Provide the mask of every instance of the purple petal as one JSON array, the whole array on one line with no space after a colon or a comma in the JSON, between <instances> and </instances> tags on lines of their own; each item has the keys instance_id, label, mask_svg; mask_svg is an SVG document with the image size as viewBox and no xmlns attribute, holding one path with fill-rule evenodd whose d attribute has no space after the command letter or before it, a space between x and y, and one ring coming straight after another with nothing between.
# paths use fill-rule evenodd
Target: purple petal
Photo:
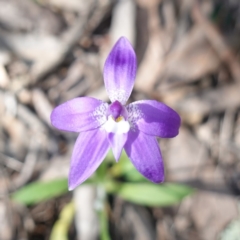
<instances>
[{"instance_id":1,"label":"purple petal","mask_svg":"<svg viewBox=\"0 0 240 240\"><path fill-rule=\"evenodd\" d=\"M97 169L100 164L104 159L109 149L109 143L107 139L107 135L105 131L100 129L96 129L91 131L81 133L78 138L75 144L72 156L70 168L69 179L69 190L72 190L84 181Z\"/></svg>"},{"instance_id":2,"label":"purple petal","mask_svg":"<svg viewBox=\"0 0 240 240\"><path fill-rule=\"evenodd\" d=\"M133 48L130 43L125 37L121 37L115 45L111 51L105 63L104 70L104 80L106 89L109 97L112 102L117 101L121 102L122 104L126 103L132 91L136 74L137 64L136 56Z\"/></svg>"},{"instance_id":3,"label":"purple petal","mask_svg":"<svg viewBox=\"0 0 240 240\"><path fill-rule=\"evenodd\" d=\"M128 135L129 134L119 134L109 133L108 135L108 139L110 144L112 148L113 154L117 162L119 160L122 150L126 142Z\"/></svg>"},{"instance_id":4,"label":"purple petal","mask_svg":"<svg viewBox=\"0 0 240 240\"><path fill-rule=\"evenodd\" d=\"M155 137L147 135L139 131L129 131L128 135L128 139L126 143L124 148L127 154L138 171L145 177L151 181L155 183L159 183L164 181L164 167L162 158L159 146L157 141Z\"/></svg>"},{"instance_id":5,"label":"purple petal","mask_svg":"<svg viewBox=\"0 0 240 240\"><path fill-rule=\"evenodd\" d=\"M61 130L77 132L90 130L98 127L103 124L107 120L106 115L108 104L96 99L89 97L83 97L79 98L76 98L66 102L58 106L52 111L51 116L51 122L53 126Z\"/></svg>"},{"instance_id":6,"label":"purple petal","mask_svg":"<svg viewBox=\"0 0 240 240\"><path fill-rule=\"evenodd\" d=\"M169 138L174 137L178 135L179 129L181 122L180 116L172 109L164 104L157 101L151 100L141 100L143 101L138 101L128 105L127 107L128 113L128 119L132 128L137 128L141 131L149 135L157 136L163 138Z\"/></svg>"}]
</instances>

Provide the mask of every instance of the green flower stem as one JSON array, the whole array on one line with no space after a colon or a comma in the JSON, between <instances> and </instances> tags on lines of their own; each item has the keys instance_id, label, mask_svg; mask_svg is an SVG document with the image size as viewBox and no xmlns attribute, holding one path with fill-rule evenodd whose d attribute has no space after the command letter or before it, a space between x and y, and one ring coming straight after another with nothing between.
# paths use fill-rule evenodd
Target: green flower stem
<instances>
[{"instance_id":1,"label":"green flower stem","mask_svg":"<svg viewBox=\"0 0 240 240\"><path fill-rule=\"evenodd\" d=\"M97 209L100 225L100 234L101 240L109 240L111 239L109 235L108 221L107 206L107 200L106 189L103 183L99 183L97 188L97 192L96 207L96 211Z\"/></svg>"},{"instance_id":2,"label":"green flower stem","mask_svg":"<svg viewBox=\"0 0 240 240\"><path fill-rule=\"evenodd\" d=\"M101 240L109 240L111 239L109 234L108 217L106 205L106 204L105 202L103 209L100 211L99 212L100 228L100 236Z\"/></svg>"}]
</instances>

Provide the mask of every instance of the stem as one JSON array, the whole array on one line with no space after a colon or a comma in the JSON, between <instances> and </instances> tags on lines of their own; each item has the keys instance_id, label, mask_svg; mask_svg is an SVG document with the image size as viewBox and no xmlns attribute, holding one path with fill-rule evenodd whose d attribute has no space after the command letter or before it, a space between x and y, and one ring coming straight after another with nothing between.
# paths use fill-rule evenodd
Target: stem
<instances>
[{"instance_id":1,"label":"stem","mask_svg":"<svg viewBox=\"0 0 240 240\"><path fill-rule=\"evenodd\" d=\"M99 212L100 226L100 234L101 240L109 240L111 239L109 234L108 217L106 206L106 204L105 202L103 209Z\"/></svg>"}]
</instances>

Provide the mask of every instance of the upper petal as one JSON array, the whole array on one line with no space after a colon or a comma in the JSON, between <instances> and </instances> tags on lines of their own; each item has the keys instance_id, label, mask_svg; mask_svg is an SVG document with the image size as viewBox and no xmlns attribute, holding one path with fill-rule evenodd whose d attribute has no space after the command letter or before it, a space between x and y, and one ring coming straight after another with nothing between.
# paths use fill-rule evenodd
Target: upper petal
<instances>
[{"instance_id":1,"label":"upper petal","mask_svg":"<svg viewBox=\"0 0 240 240\"><path fill-rule=\"evenodd\" d=\"M105 123L107 119L106 115L108 104L96 99L89 97L82 97L80 98L76 98L66 102L58 106L52 111L51 116L51 122L53 126L61 130L77 132L90 130L96 128Z\"/></svg>"},{"instance_id":2,"label":"upper petal","mask_svg":"<svg viewBox=\"0 0 240 240\"><path fill-rule=\"evenodd\" d=\"M105 157L109 149L109 143L107 139L106 131L100 129L96 129L90 131L84 132L80 134L75 144L73 151L70 168L69 179L69 190L73 190L77 186L87 179L98 167Z\"/></svg>"},{"instance_id":3,"label":"upper petal","mask_svg":"<svg viewBox=\"0 0 240 240\"><path fill-rule=\"evenodd\" d=\"M104 80L106 89L109 97L112 102L116 101L116 100L124 104L126 103L132 91L136 74L137 64L136 56L133 48L130 43L125 37L121 37L115 45L108 56L104 66Z\"/></svg>"},{"instance_id":4,"label":"upper petal","mask_svg":"<svg viewBox=\"0 0 240 240\"><path fill-rule=\"evenodd\" d=\"M145 177L151 181L155 183L159 183L164 181L164 167L162 158L159 146L157 141L155 137L147 135L139 131L128 131L128 138L124 148L127 154L138 171Z\"/></svg>"},{"instance_id":5,"label":"upper petal","mask_svg":"<svg viewBox=\"0 0 240 240\"><path fill-rule=\"evenodd\" d=\"M164 138L169 138L174 137L178 134L181 121L180 117L177 112L172 109L164 104L157 101L151 100L144 100L138 101L130 104L126 107L128 111L128 119L130 123L132 129L137 128L141 131L147 134Z\"/></svg>"}]
</instances>

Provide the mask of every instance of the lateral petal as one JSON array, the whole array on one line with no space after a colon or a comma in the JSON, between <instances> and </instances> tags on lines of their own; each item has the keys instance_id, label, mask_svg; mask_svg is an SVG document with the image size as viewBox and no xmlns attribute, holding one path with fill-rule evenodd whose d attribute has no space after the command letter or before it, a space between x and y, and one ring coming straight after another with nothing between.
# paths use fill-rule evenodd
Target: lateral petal
<instances>
[{"instance_id":1,"label":"lateral petal","mask_svg":"<svg viewBox=\"0 0 240 240\"><path fill-rule=\"evenodd\" d=\"M69 190L72 190L87 179L98 167L104 159L109 149L110 145L108 141L106 132L100 128L93 130L81 133L77 139L73 150L71 162L70 166L69 181Z\"/></svg>"},{"instance_id":2,"label":"lateral petal","mask_svg":"<svg viewBox=\"0 0 240 240\"><path fill-rule=\"evenodd\" d=\"M132 91L136 75L137 63L136 56L133 48L130 43L125 37L121 37L118 41L114 46L107 59L104 66L104 80L106 89L111 102L118 101L125 105Z\"/></svg>"},{"instance_id":3,"label":"lateral petal","mask_svg":"<svg viewBox=\"0 0 240 240\"><path fill-rule=\"evenodd\" d=\"M159 146L157 141L155 137L147 135L139 131L128 131L128 139L126 143L124 148L128 156L138 171L146 178L155 183L159 183L164 181L164 166Z\"/></svg>"},{"instance_id":4,"label":"lateral petal","mask_svg":"<svg viewBox=\"0 0 240 240\"><path fill-rule=\"evenodd\" d=\"M130 104L126 107L128 111L128 120L130 123L132 129L138 129L143 132L149 135L157 136L163 138L170 138L174 137L178 135L179 129L181 122L180 115L172 109L166 105L160 102L153 100L141 100L143 101L138 101Z\"/></svg>"},{"instance_id":5,"label":"lateral petal","mask_svg":"<svg viewBox=\"0 0 240 240\"><path fill-rule=\"evenodd\" d=\"M61 130L68 131L78 132L85 131L97 128L101 125L107 121L106 112L107 112L108 104L100 100L89 97L79 97L81 98L76 98L66 102L58 106L52 111L51 116L51 122L53 126Z\"/></svg>"}]
</instances>

